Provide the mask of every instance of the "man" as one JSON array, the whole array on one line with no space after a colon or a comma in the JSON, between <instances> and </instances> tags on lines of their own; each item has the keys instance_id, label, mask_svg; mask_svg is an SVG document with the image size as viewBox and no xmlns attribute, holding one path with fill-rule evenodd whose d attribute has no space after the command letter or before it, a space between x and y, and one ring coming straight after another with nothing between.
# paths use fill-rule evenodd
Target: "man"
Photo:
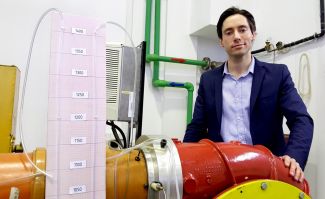
<instances>
[{"instance_id":1,"label":"man","mask_svg":"<svg viewBox=\"0 0 325 199\"><path fill-rule=\"evenodd\" d=\"M236 140L246 144L263 145L270 149L274 154L281 157L295 180L302 182L304 178L303 170L307 160L312 140L313 130L313 120L307 112L306 108L295 88L289 72L287 66L280 64L271 64L259 61L251 55L252 44L256 36L256 29L254 17L247 11L232 7L223 12L219 19L217 26L217 31L221 45L228 54L228 60L220 67L203 74L201 78L192 121L187 127L184 139L184 142L196 142L203 138L207 138L217 142L225 142ZM287 144L285 142L282 125L283 123L283 117L286 117L288 126L290 130L290 136Z\"/></svg>"}]
</instances>

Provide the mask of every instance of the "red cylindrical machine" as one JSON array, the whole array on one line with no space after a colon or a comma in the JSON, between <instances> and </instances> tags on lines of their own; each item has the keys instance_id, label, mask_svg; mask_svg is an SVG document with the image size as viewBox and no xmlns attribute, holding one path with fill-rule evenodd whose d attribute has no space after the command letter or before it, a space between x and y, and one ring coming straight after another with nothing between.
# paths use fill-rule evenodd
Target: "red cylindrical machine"
<instances>
[{"instance_id":1,"label":"red cylindrical machine","mask_svg":"<svg viewBox=\"0 0 325 199\"><path fill-rule=\"evenodd\" d=\"M289 169L285 167L283 160L273 155L268 149L263 146L253 146L237 143L215 143L209 140L202 140L198 143L176 143L182 167L183 179L183 199L206 198L211 198L226 189L240 183L255 179L272 179L282 181L293 185L309 194L309 189L307 181L300 183L294 180L293 177L289 175Z\"/></svg>"}]
</instances>

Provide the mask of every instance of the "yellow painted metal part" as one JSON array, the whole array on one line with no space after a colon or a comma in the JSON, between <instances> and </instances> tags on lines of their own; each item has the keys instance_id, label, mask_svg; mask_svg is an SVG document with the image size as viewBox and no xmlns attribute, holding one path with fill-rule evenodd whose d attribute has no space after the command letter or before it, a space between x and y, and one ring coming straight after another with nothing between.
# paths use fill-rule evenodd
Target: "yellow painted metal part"
<instances>
[{"instance_id":1,"label":"yellow painted metal part","mask_svg":"<svg viewBox=\"0 0 325 199\"><path fill-rule=\"evenodd\" d=\"M20 73L19 69L15 66L10 66L0 65L0 153L6 153L11 152L12 145L14 141L15 128L16 122L16 117L18 97L18 93Z\"/></svg>"},{"instance_id":2,"label":"yellow painted metal part","mask_svg":"<svg viewBox=\"0 0 325 199\"><path fill-rule=\"evenodd\" d=\"M45 198L45 175L35 176L34 182L32 185L31 195L31 199L38 199ZM33 153L33 161L37 167L44 171L46 170L46 149L44 148L37 148ZM37 172L36 170L35 172Z\"/></svg>"},{"instance_id":3,"label":"yellow painted metal part","mask_svg":"<svg viewBox=\"0 0 325 199\"><path fill-rule=\"evenodd\" d=\"M270 180L255 180L249 182L243 183L231 188L214 198L217 199L311 199L309 196L299 189L289 184L280 181Z\"/></svg>"}]
</instances>

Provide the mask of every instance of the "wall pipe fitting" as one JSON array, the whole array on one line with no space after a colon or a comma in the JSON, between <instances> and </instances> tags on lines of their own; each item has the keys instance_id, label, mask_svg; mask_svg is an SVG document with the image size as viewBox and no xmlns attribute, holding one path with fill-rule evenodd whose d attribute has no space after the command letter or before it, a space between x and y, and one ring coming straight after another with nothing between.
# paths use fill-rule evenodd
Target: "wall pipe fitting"
<instances>
[{"instance_id":1,"label":"wall pipe fitting","mask_svg":"<svg viewBox=\"0 0 325 199\"><path fill-rule=\"evenodd\" d=\"M207 62L205 61L195 60L180 58L173 57L161 56L154 54L150 54L148 55L147 55L146 59L148 62L153 61L159 61L166 62L177 63L182 64L195 65L203 67L207 66Z\"/></svg>"},{"instance_id":2,"label":"wall pipe fitting","mask_svg":"<svg viewBox=\"0 0 325 199\"><path fill-rule=\"evenodd\" d=\"M315 34L293 42L286 44L285 44L279 49L276 50L282 50L282 49L298 45L302 43L303 43L316 39L323 37L325 33L324 10L324 0L320 0L320 28L321 32L319 33L315 33ZM268 50L266 45L265 47L257 50L252 51L252 54L255 54L260 53Z\"/></svg>"}]
</instances>

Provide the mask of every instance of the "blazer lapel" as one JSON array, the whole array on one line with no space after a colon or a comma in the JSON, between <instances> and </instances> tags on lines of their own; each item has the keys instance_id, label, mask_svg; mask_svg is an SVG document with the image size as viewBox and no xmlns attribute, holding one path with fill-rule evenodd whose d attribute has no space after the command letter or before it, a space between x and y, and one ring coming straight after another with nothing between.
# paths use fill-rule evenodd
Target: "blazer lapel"
<instances>
[{"instance_id":1,"label":"blazer lapel","mask_svg":"<svg viewBox=\"0 0 325 199\"><path fill-rule=\"evenodd\" d=\"M253 78L251 91L250 104L250 116L252 113L252 111L254 107L258 94L260 90L265 73L265 69L264 68L261 64L256 58L255 60L254 73Z\"/></svg>"},{"instance_id":2,"label":"blazer lapel","mask_svg":"<svg viewBox=\"0 0 325 199\"><path fill-rule=\"evenodd\" d=\"M219 123L219 125L221 125L222 109L222 89L223 75L224 63L217 71L215 85L215 92L216 106L217 120Z\"/></svg>"}]
</instances>

